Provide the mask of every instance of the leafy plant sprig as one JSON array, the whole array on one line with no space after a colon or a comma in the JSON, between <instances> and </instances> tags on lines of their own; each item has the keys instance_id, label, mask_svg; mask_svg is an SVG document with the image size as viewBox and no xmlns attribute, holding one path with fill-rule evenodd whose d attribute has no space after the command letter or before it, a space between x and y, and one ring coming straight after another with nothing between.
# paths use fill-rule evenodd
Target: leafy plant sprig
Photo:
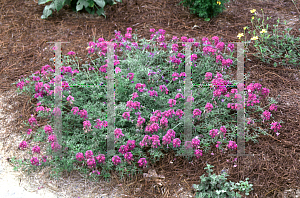
<instances>
[{"instance_id":1,"label":"leafy plant sprig","mask_svg":"<svg viewBox=\"0 0 300 198\"><path fill-rule=\"evenodd\" d=\"M262 18L257 18L256 10L254 9L249 11L254 15L251 19L252 26L256 27L252 32L254 36L250 39L255 41L254 46L258 53L252 54L256 57L260 58L264 62L270 64L271 59L275 68L277 65L290 66L297 66L299 61L300 53L300 37L296 38L288 33L294 28L285 28L286 31L282 31L282 35L279 35L278 27L279 23L279 17L277 21L277 25L273 25L275 28L272 35L268 33L268 24L264 27L264 14L262 9L263 18L261 26L259 23ZM284 20L284 24L286 27L287 22ZM249 51L247 46L246 48L246 52L250 52ZM260 33L256 37L256 31ZM244 34L245 30L249 27L244 27ZM251 35L251 30L247 32ZM257 24L255 24L255 19L256 17ZM267 20L271 19L267 16ZM240 36L244 36L242 33ZM246 42L246 37L244 41ZM250 44L246 43L248 47L248 45Z\"/></svg>"},{"instance_id":2,"label":"leafy plant sprig","mask_svg":"<svg viewBox=\"0 0 300 198\"><path fill-rule=\"evenodd\" d=\"M208 177L205 177L205 175L200 176L201 181L200 185L194 184L193 183L193 188L197 191L196 196L196 198L228 198L230 197L241 198L241 195L238 193L232 190L245 191L245 195L249 195L249 192L254 189L252 189L253 184L248 184L248 179L250 178L246 178L246 182L240 181L240 183L235 183L231 181L227 182L226 181L226 177L229 175L225 172L224 171L221 175L211 174L214 171L210 169L215 166L213 166L209 164L206 165L208 166L203 169L207 169Z\"/></svg>"},{"instance_id":3,"label":"leafy plant sprig","mask_svg":"<svg viewBox=\"0 0 300 198\"><path fill-rule=\"evenodd\" d=\"M38 3L40 5L49 2L53 1L50 5L46 5L43 11L43 15L41 17L42 19L46 19L50 16L52 15L52 11L57 11L57 12L62 9L64 5L68 5L71 6L72 10L77 12L85 8L86 11L91 14L94 15L96 8L98 8L96 12L99 16L103 15L106 19L106 16L104 10L104 6L107 4L111 5L115 5L116 3L112 0L39 0ZM116 0L116 2L121 2L122 4L122 0Z\"/></svg>"}]
</instances>

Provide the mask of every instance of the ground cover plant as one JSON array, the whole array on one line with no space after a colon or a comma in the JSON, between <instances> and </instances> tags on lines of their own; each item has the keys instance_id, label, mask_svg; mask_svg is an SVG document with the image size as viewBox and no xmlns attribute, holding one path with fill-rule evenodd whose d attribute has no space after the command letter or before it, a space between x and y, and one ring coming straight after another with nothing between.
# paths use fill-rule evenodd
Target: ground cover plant
<instances>
[{"instance_id":1,"label":"ground cover plant","mask_svg":"<svg viewBox=\"0 0 300 198\"><path fill-rule=\"evenodd\" d=\"M247 5L247 12L255 6L257 10L260 10L260 7L257 4L249 6L248 1L245 1L245 4L242 5L238 3L233 5L240 7L237 9L230 4L229 10L217 17L217 19L212 19L209 24L202 21L201 22L196 22L194 28L197 24L203 33L202 35L208 35L211 36L220 34L224 36L223 39L241 38L243 34L240 34L236 37L237 33L243 32L241 31L244 27L245 40L247 35L247 39L255 40L254 43L257 48L250 46L248 53L246 53L249 57L247 57L247 61L245 62L245 71L248 71L252 75L246 78L246 86L252 83L253 87L255 83L260 82L263 86L261 87L267 87L271 89L269 95L275 96L273 97L282 96L278 98L278 110L275 111L275 108L272 110L269 109L270 103L265 103L267 98L263 97L259 98L260 103L254 105L255 108L251 111L250 109L251 107L247 107L247 112L249 115L246 116L249 117L250 114L251 118L261 118L263 110L267 110L271 112L273 116L275 115L274 121L281 123L281 119L289 123L288 125L282 124L283 127L279 130L280 133L273 132L273 130L270 130L270 125L273 120L264 120L264 122L254 122L254 125L259 127L269 129L272 135L266 134L266 135L261 134L262 137L259 139L259 144L254 143L251 141L246 142L246 147L250 153L255 153L255 156L251 158L245 158L237 160L237 163L234 166L225 164L228 167L230 171L234 171L229 174L232 182L233 180L236 181L244 180L244 177L250 177L250 182L253 183L254 191L250 192L251 197L270 197L270 196L277 196L279 191L284 191L288 185L291 188L294 188L291 185L293 185L293 182L297 181L297 178L298 173L297 170L298 164L296 163L298 160L295 161L297 159L297 128L292 126L297 123L298 115L294 113L297 112L297 104L292 102L292 98L295 99L297 97L297 89L294 88L297 87L296 77L293 82L293 72L298 72L298 70L288 68L282 66L283 64L280 62L286 58L280 57L279 55L277 59L271 58L269 56L265 60L270 61L270 64L266 62L263 64L260 61L252 56L254 54L251 52L260 51L260 49L268 49L264 51L262 50L263 53L260 54L265 55L268 50L273 50L273 53L276 53L276 49L279 49L280 43L285 43L286 41L292 40L289 38L289 34L277 40L276 38L272 40L272 42L261 42L262 40L271 41L270 37L277 34L273 31L273 35L271 35L272 31L268 27L257 28L257 35L250 35L250 37L245 32L246 29L247 29L246 24L248 25L246 22L250 22L251 14L249 14L250 16L243 14L234 14L234 13L239 13L238 10L241 9L245 11L244 6ZM160 157L158 156L161 159L158 161L148 151L151 151L152 148L145 148L143 151L145 151L148 163L147 164L147 169L143 168L143 172L147 171L148 168L155 167L161 173L167 169L165 167L169 166L172 173L176 172L176 177L171 176L171 180L182 180L183 182L179 184L184 184L184 181L181 179L180 173L187 174L186 176L188 179L184 180L190 184L195 184L199 182L199 176L202 175L201 169L205 166L205 160L207 163L209 160L210 164L214 164L218 173L224 167L223 161L226 161L226 159L224 160L224 156L227 156L227 154L222 156L222 151L221 154L218 151L219 148L215 147L216 144L212 144L212 141L210 146L211 148L209 149L214 150L214 155L209 155L206 153L203 148L203 155L198 159L194 157L194 159L187 164L185 164L185 161L178 162L179 157L176 157L178 159L175 161L175 158L173 159L173 154L175 150L177 152L177 150L172 148L172 144L169 146L171 149L168 150L169 153L164 153L163 149L157 149L162 152L164 155ZM30 151L29 156L30 156L29 161L25 159L20 153L24 153L33 148L32 146L36 146L39 145L41 153L45 154L42 145L39 144L45 141L36 142L37 139L35 135L45 133L45 139L48 134L46 134L42 127L39 129L40 126L50 125L53 124L46 119L41 119L41 111L38 112L36 111L38 100L32 96L35 92L31 92L31 100L26 101L24 106L34 104L34 108L30 108L29 114L26 110L24 115L24 108L20 112L22 112L23 120L26 120L26 123L28 123L28 118L30 118L30 114L34 114L34 117L40 125L39 127L32 127L27 124L25 131L24 128L19 130L14 130L15 133L25 132L26 142L31 146L23 151L18 151L19 153L17 154L19 158L18 159L24 159L24 162L28 162L26 164L29 165L30 169L36 167L31 165L30 159L32 158L32 153ZM196 37L197 35L195 29L194 31L186 30L180 26L182 25L190 24L192 28L194 26L189 23L192 22L192 19L187 18L190 16L189 14L187 16L183 17L186 21L182 21L181 25L175 22L176 26L173 25L175 20L170 20L170 27L172 30L176 30L173 32L179 36L179 39L184 31L184 35L188 33L189 37ZM41 67L46 64L49 64L48 59L50 57L49 54L47 56L39 49L40 52L43 54L42 57L47 59L42 61L44 64L41 64L41 58L38 58L39 55L37 56L36 62L33 61L36 67L32 67L26 63L26 67L24 67L21 74L29 74L33 73L37 68L40 71ZM5 79L10 79L10 77L15 76L12 78L18 78L19 75L16 74L16 71L22 71L18 68L16 66L8 64L7 67L1 70L2 76L3 73L9 76L9 78L3 77L4 80L2 90L5 89L3 87L8 86L7 82L11 82ZM67 35L65 30L67 30L69 27L72 31L74 28L68 22L75 21L78 24L77 20L73 17L68 16L71 20L62 17L65 20L58 24L63 24L67 27L61 27L64 31L64 34L57 33L52 35L59 35L51 38L69 40L69 38L64 37L64 35ZM56 22L61 20L61 16L64 16L66 14L63 11L57 16L57 13L54 13L54 18L44 24L41 24L40 21L35 21L37 24L40 24L37 27L43 27L46 24L48 28L49 26L52 27L49 31L52 33L55 32L56 24L50 24L54 21ZM103 72L99 72L96 69L94 70L91 68L91 70L88 70L89 67L94 64L92 62L85 62L92 64L88 66L87 65L81 66L82 60L78 60L78 64L73 67L73 65L69 65L72 66L72 71L74 71L74 68L80 67L80 73L83 71L88 75L96 70L98 73L104 74L104 76L102 75L102 82L105 82L105 75ZM111 26L107 25L108 29L105 29L103 38L110 38L109 30L111 28L119 29L114 27L114 24L111 19L114 18L113 21L119 26L121 24L120 21L114 19L118 17L116 15L112 17L112 15L108 14L108 18L112 23L109 23ZM67 52L74 49L76 46L80 46L82 48L82 43L78 43L76 39L79 36L81 41L84 37L80 37L81 33L78 33L71 32L69 35L76 45L72 44L72 47ZM72 107L70 100L64 100L64 115L73 115ZM74 167L79 168L80 170L87 169L86 175L89 173L91 174L91 177L97 176L97 172L93 172L96 174L92 174L93 167L92 170L86 166L86 160L83 165L76 166L79 164L76 162L74 163ZM194 122L195 128L204 124L205 113L202 112L202 115L200 116L200 120L197 119L198 116L195 116ZM123 90L125 93L122 94L126 95L127 88L132 84L130 84L124 87L124 81L121 81L121 83L116 87L116 93L122 93L120 90ZM66 164L68 163L62 162L60 168L56 162L58 162L58 159L52 161L55 162L53 164L59 174L60 171L69 167ZM147 121L143 123L143 129L148 126L146 123L152 125L147 122L152 115L150 113L151 109L149 109L149 112L145 111L147 109L143 108L139 111L147 115L151 115L147 117L145 117ZM160 22L159 20L155 21L155 29L167 27L169 21L161 20L165 26L162 25L158 25ZM152 185L148 183L148 189L147 186L147 182L146 185L143 184L142 193L150 196L151 191L149 185ZM143 8L139 7L139 10L137 6L136 9L138 11L131 10L133 13L137 13L145 18L145 9L146 7ZM24 45L23 48L18 46L17 48L11 46L7 46L3 49L5 52L8 48L12 52L16 49L17 52L24 50ZM300 50L298 48L292 48L292 51L289 50L286 54L295 52L294 58L288 58L289 60L297 60L297 50ZM24 135L22 141L16 140L13 140L13 144L11 144L11 151L13 151L14 146L16 149L19 145L19 142L22 142L24 140ZM51 158L52 147L47 143L48 152L47 151L48 159L47 159L49 163L52 159ZM147 32L149 32L149 29L145 30L146 33L143 33L140 30L142 26L140 25L135 26L136 29L144 36L144 38L147 38ZM78 125L82 128L79 130L86 131L88 135L89 131L89 128L83 129L83 121L85 121L85 118L81 119ZM72 93L70 95L74 96L73 91L76 89L80 90L81 93L84 89L87 89L87 87L77 87L75 88L73 87L71 88ZM116 101L117 105L121 106L123 102L123 106L127 104L126 101L121 98ZM9 36L8 40L14 40L10 38L16 38L16 34L9 35L9 30L2 33ZM225 74L222 73L222 69L212 74L212 77L217 76L219 71L224 76L230 73L227 69ZM43 79L42 75L40 75L44 83L48 83L49 80L54 80L50 70L49 78L47 80ZM232 20L237 19L232 16L239 16L239 21L243 23L243 26L241 24L232 23ZM297 46L296 40L293 41L294 43L290 42L290 44L282 45L282 50L285 50L286 47L291 44ZM271 21L272 24L274 24L274 14L267 9L268 16L272 15ZM127 144L126 137L121 136L118 141L123 141L122 145ZM18 61L22 59L22 56L15 56L14 60L18 64ZM74 82L70 78L66 80L64 78L63 81L68 81L69 85L74 84ZM88 25L86 29L90 35L94 34L94 32L90 32L91 26ZM116 70L116 76L120 73L121 75L122 73L126 74L130 72L124 72L124 69L123 69L117 73L118 70ZM231 110L230 114L233 120L237 116L234 114L235 111ZM40 32L44 32L44 29L41 30L39 29L39 33L33 33L34 37L40 38L37 36L35 36L40 34ZM44 106L47 113L47 107L50 107L50 102L48 106L46 104L39 104L39 106ZM162 192L156 192L154 194L164 195L164 196L172 196L172 195L167 195ZM0 56L0 60L5 60L4 62L9 58L5 56ZM119 176L122 176L122 172L124 172L124 178L126 177L126 172L128 171L119 171ZM120 154L119 158L124 159L122 155L118 151L120 147L117 148L116 153ZM97 164L97 168L99 168L99 174L101 172L105 172L101 170L102 166ZM174 126L172 123L173 122L172 118L168 118L169 121L172 121L167 124ZM66 69L65 74L67 79L70 74L68 74L68 68ZM78 102L78 96L74 97L73 105L75 102ZM101 24L96 22L97 26L97 32L99 31L98 27L102 27ZM74 73L74 80L79 76L79 73ZM139 97L135 98L135 100L141 99L140 92L137 91ZM134 26L136 23L141 23L141 20L134 20ZM70 94L67 91L68 88L65 91L65 98ZM180 82L177 80L183 80L182 76L174 82L173 82L175 86L175 82ZM40 159L41 155L37 155L37 153L34 153L34 157L38 157ZM130 194L134 194L132 192L133 185L129 182L131 184ZM277 27L285 29L286 27L283 27L283 23ZM157 93L160 94L159 83L157 88ZM175 127L174 131L176 131L176 135L179 135L176 129L181 125ZM132 20L131 16L125 16L124 20L128 18ZM102 126L101 130L105 131L107 127ZM254 12L252 14L256 14L261 16L260 12ZM277 44L275 46L278 46L274 48L274 42L278 41L279 43ZM214 107L211 113L215 111L215 104L211 103ZM118 14L120 10L120 6L117 6L118 9L116 10ZM41 12L34 12L40 16L41 12L44 11L41 9ZM169 80L172 80L173 77L171 77L172 72L167 77L171 78ZM185 164L183 167L181 165L180 168L178 166L182 162ZM122 166L122 163L117 166L113 165L113 168ZM169 190L171 185L173 187L175 184L168 184L168 187ZM182 11L177 13L186 13L190 11L185 12L183 8ZM26 56L30 56L30 52L26 51ZM129 44L132 49L135 49L134 45ZM33 134L28 138L27 132ZM128 112L136 112L134 108ZM35 147L34 152L39 150L38 147ZM27 40L30 40L31 37L25 36ZM267 48L265 45L272 45L272 47ZM69 55L70 60L73 60L73 56ZM178 103L172 106L176 108L178 106ZM127 126L132 126L125 120ZM27 128L34 129L31 131L30 130L26 132ZM223 32L219 32L220 27L223 29ZM180 65L181 69L184 68L184 64ZM223 144L220 145L224 147L221 148L226 148L226 145ZM70 150L66 152L66 155L70 154ZM292 83L289 83L289 86L286 86L287 81ZM123 118L120 113L120 122ZM127 26L121 30L126 31ZM105 62L101 62L100 66L105 64ZM279 63L273 67L274 62ZM212 95L214 87L210 90ZM148 133L151 136L157 132L152 133ZM276 17L278 13L283 13L277 10ZM49 115L49 117L46 116L46 118L50 118L50 113L45 115ZM280 7L285 8L286 6L279 5ZM295 34L295 28L292 31L293 34ZM17 36L18 39L23 40L24 39ZM168 56L162 57L168 60ZM233 58L233 66L236 63ZM136 122L138 116L136 116L134 118ZM20 123L11 126L19 126ZM137 144L135 149L141 146ZM178 169L182 169L181 172L178 173ZM286 25L291 27L290 22ZM116 65L119 69L121 64ZM280 188L275 187L276 185L280 185ZM145 75L147 81L149 76ZM230 133L228 129L226 136ZM134 162L137 162L139 158L134 160ZM126 183L124 180L122 181L123 185ZM292 94L290 97L286 97L287 95ZM4 142L6 145L7 143L6 138ZM223 150L223 153L226 153L226 149ZM138 163L136 163L136 167L141 168L138 166ZM223 24L225 18L226 25ZM146 23L146 27L151 24ZM184 147L182 142L180 147ZM161 147L166 146L161 143ZM31 32L36 30L35 29L31 29ZM48 97L46 95L43 95L44 98ZM89 101L94 102L93 98ZM102 112L103 114L108 113L104 111ZM293 66L291 64L287 64L288 66ZM166 106L171 105L168 102ZM47 123L41 121L47 120ZM76 49L74 51L78 52L79 50ZM200 58L196 59L201 62ZM100 88L93 90L98 91ZM40 173L40 171L37 171L36 174ZM167 32L171 30L167 28ZM32 87L34 87L34 83L32 83ZM287 2L284 2L284 5L286 5ZM34 16L27 13L29 16ZM150 27L153 27L152 22ZM165 68L160 68L165 71ZM36 77L40 74L35 74ZM271 100L271 103L276 102ZM35 139L36 140L31 142L31 140ZM66 146L66 141L63 146ZM40 167L35 170L40 170ZM8 12L10 16L12 13ZM2 18L6 20L5 16ZM89 18L87 21L91 22ZM44 48L45 45L40 46ZM100 102L106 101L104 99ZM249 133L253 135L252 131ZM125 136L127 133L123 132ZM170 163L170 156L172 160ZM167 5L170 3L168 0ZM56 16L59 20L56 20ZM24 26L26 30L26 24ZM73 37L76 34L77 37ZM166 39L168 35L165 35ZM212 39L209 39L213 43ZM97 54L93 53L97 57ZM118 57L119 60L123 60ZM182 62L184 58L181 58ZM50 84L52 86L49 90L54 86ZM193 90L196 90L195 86ZM141 103L141 106L145 106ZM165 108L167 111L169 108ZM132 113L130 113L132 119ZM77 113L77 117L80 119ZM84 151L80 151L85 154ZM66 167L62 167L64 164ZM186 173L192 173L192 175ZM284 54L281 53L282 57ZM150 88L147 86L146 89ZM290 89L294 90L291 92ZM215 27L216 24L218 28ZM224 49L229 49L225 47ZM148 55L151 57L150 53ZM126 75L124 75L124 80ZM155 75L153 76L150 75L153 78ZM217 103L221 101L216 101ZM26 154L27 159L28 154ZM194 177L194 175L199 174ZM272 4L271 2L268 5ZM18 43L16 40L15 43ZM134 53L131 55L134 56ZM157 55L154 55L155 58ZM64 64L67 66L67 63ZM31 72L31 69L34 70ZM9 72L9 75L6 73ZM132 75L129 75L128 78ZM106 95L103 93L103 96ZM90 113L87 114L90 116ZM220 123L221 126L223 123ZM280 136L277 136L278 133ZM138 185L134 184L137 187ZM178 30L176 26L178 26ZM83 47L85 49L86 46ZM294 64L294 66L298 66ZM81 67L85 67L85 68L81 68ZM116 81L116 83L120 83ZM19 94L23 96L23 94ZM166 99L166 103L168 100ZM296 106L292 106L296 104ZM176 118L176 116L172 116ZM44 160L40 160L40 162ZM120 160L124 162L124 160ZM136 181L140 183L140 181ZM210 30L208 31L207 28ZM30 80L31 78L27 79ZM156 163L153 162L157 161ZM147 8L149 10L149 7ZM153 7L150 8L153 9ZM28 8L30 10L31 8ZM159 14L159 12L156 11ZM138 12L141 11L141 13ZM228 22L231 23L231 25ZM152 34L152 32L149 33ZM90 40L87 41L90 42ZM184 54L184 52L181 53ZM134 60L134 57L132 58ZM145 72L147 74L148 72ZM178 101L179 99L176 99ZM90 111L90 110L86 109L87 110ZM209 116L210 114L207 114ZM96 123L96 121L93 120ZM234 150L231 151L234 152ZM263 178L261 177L263 175ZM62 181L65 182L65 180Z\"/></svg>"},{"instance_id":2,"label":"ground cover plant","mask_svg":"<svg viewBox=\"0 0 300 198\"><path fill-rule=\"evenodd\" d=\"M49 141L48 150L49 156L42 156L34 157L28 162L22 162L32 168L52 164L56 171L56 176L64 170L71 171L75 169L82 171L86 174L92 172L92 177L100 176L106 178L110 177L110 170L115 169L120 173L120 177L141 173L140 167L146 167L149 160L153 163L157 161L172 149L180 154L180 147L193 147L195 156L198 160L203 154L207 154L211 145L215 146L221 150L228 149L237 150L234 117L236 110L243 107L238 102L241 96L237 93L237 89L226 87L229 85L238 84L225 73L232 65L236 64L232 57L234 45L230 43L226 48L223 42L219 41L219 37L213 37L213 44L206 38L201 39L204 44L203 50L199 50L199 43L195 43L195 49L192 53L192 71L193 83L198 84L209 81L212 86L191 89L194 94L192 106L193 112L193 140L183 145L183 94L184 86L179 83L184 82L184 54L178 51L178 44L164 45L167 50L161 50L155 46L154 53L148 52L149 44L143 40L139 44L128 42L137 40L137 35L131 36L132 29L128 28L124 38L116 31L116 40L122 41L119 46L121 51L127 52L126 56L119 57L115 55L116 88L115 94L116 104L115 144L117 154L110 160L105 156L107 146L106 142L107 130L105 95L106 91L104 87L98 87L84 88L77 86L70 88L69 84L74 83L86 85L96 85L105 82L107 64L103 56L108 50L103 38L99 38L97 43L89 42L89 55L98 51L98 58L83 66L86 71L80 74L77 62L68 56L64 60L62 69L63 77L63 111L62 115L63 131L63 145L58 145L55 134L53 134L53 122L40 128L34 133L28 132L24 139L35 134L34 142ZM21 92L28 92L39 101L35 109L41 117L50 116L54 106L53 93L54 72L48 64L31 76L33 82L28 77L17 84ZM269 91L258 83L247 85L248 94L246 97L247 109L255 109L255 103L259 103L259 96L268 97ZM257 111L262 113L262 119L254 122L269 120L271 116L270 111L276 110L276 104L271 104L264 112L260 107ZM253 132L245 137L246 141L254 141L258 134L267 134L267 132L255 127ZM156 41L164 42L165 30L160 30L151 36L152 43ZM65 148L66 156L59 158L50 157L57 149ZM277 133L281 126L279 122L273 122L269 128ZM39 154L40 148L35 145L28 153ZM37 124L33 116L28 121L27 125L33 127ZM254 120L247 120L247 131L253 126ZM27 141L22 141L19 146L22 150L27 148ZM192 42L195 40L181 37L182 42ZM179 39L174 36L172 40L176 42ZM227 49L232 55L225 55ZM70 50L69 55L76 54ZM178 108L171 109L174 105ZM114 49L118 49L117 43ZM156 30L150 29L151 33ZM99 115L100 109L103 113ZM221 70L222 74L217 70Z\"/></svg>"}]
</instances>

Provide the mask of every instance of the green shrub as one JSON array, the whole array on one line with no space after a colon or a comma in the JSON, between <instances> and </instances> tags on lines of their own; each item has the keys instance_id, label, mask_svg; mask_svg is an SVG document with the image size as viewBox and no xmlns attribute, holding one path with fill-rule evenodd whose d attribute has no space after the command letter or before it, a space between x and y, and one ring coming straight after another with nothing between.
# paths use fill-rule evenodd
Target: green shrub
<instances>
[{"instance_id":1,"label":"green shrub","mask_svg":"<svg viewBox=\"0 0 300 198\"><path fill-rule=\"evenodd\" d=\"M229 1L227 0L182 0L178 5L183 3L183 5L187 7L188 6L192 14L196 14L197 15L201 18L205 18L205 21L209 21L211 17L212 18L223 12L223 11L225 8L224 3L226 3Z\"/></svg>"}]
</instances>

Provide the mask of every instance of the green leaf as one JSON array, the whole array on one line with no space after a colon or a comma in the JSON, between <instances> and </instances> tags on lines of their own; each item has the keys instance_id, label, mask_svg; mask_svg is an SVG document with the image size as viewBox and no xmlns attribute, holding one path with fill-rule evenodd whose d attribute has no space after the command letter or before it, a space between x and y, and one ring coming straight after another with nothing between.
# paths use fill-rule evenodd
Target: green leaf
<instances>
[{"instance_id":1,"label":"green leaf","mask_svg":"<svg viewBox=\"0 0 300 198\"><path fill-rule=\"evenodd\" d=\"M205 18L204 21L210 21L210 18Z\"/></svg>"},{"instance_id":2,"label":"green leaf","mask_svg":"<svg viewBox=\"0 0 300 198\"><path fill-rule=\"evenodd\" d=\"M71 0L65 0L64 5L69 5L70 7L71 3Z\"/></svg>"},{"instance_id":3,"label":"green leaf","mask_svg":"<svg viewBox=\"0 0 300 198\"><path fill-rule=\"evenodd\" d=\"M95 1L91 0L89 2L89 7L92 7L90 8L94 7L94 2Z\"/></svg>"},{"instance_id":4,"label":"green leaf","mask_svg":"<svg viewBox=\"0 0 300 198\"><path fill-rule=\"evenodd\" d=\"M58 0L54 0L54 2L53 2L55 6L55 8L58 12L64 5L64 1Z\"/></svg>"},{"instance_id":5,"label":"green leaf","mask_svg":"<svg viewBox=\"0 0 300 198\"><path fill-rule=\"evenodd\" d=\"M104 14L104 10L105 9L101 8L99 9L98 9L96 13L99 15L97 16L103 15L106 19L106 15Z\"/></svg>"},{"instance_id":6,"label":"green leaf","mask_svg":"<svg viewBox=\"0 0 300 198\"><path fill-rule=\"evenodd\" d=\"M40 17L43 19L49 18L47 17L50 16L52 13L51 7L54 11L55 10L54 3L50 3L52 4L45 6L44 10L43 11L43 15Z\"/></svg>"},{"instance_id":7,"label":"green leaf","mask_svg":"<svg viewBox=\"0 0 300 198\"><path fill-rule=\"evenodd\" d=\"M84 5L85 8L89 7L89 3L87 1L83 0L78 0L76 8L76 11L82 10Z\"/></svg>"},{"instance_id":8,"label":"green leaf","mask_svg":"<svg viewBox=\"0 0 300 198\"><path fill-rule=\"evenodd\" d=\"M192 186L196 191L198 189L199 185L193 184Z\"/></svg>"},{"instance_id":9,"label":"green leaf","mask_svg":"<svg viewBox=\"0 0 300 198\"><path fill-rule=\"evenodd\" d=\"M92 10L89 8L85 8L89 14L94 15L95 11L94 9Z\"/></svg>"},{"instance_id":10,"label":"green leaf","mask_svg":"<svg viewBox=\"0 0 300 198\"><path fill-rule=\"evenodd\" d=\"M50 1L53 1L51 0L39 0L38 3L38 5L44 4Z\"/></svg>"},{"instance_id":11,"label":"green leaf","mask_svg":"<svg viewBox=\"0 0 300 198\"><path fill-rule=\"evenodd\" d=\"M106 4L108 4L112 6L112 5L117 4L113 1L115 0L106 0L106 2L105 0Z\"/></svg>"},{"instance_id":12,"label":"green leaf","mask_svg":"<svg viewBox=\"0 0 300 198\"><path fill-rule=\"evenodd\" d=\"M99 7L104 8L105 4L105 1L103 0L94 0Z\"/></svg>"}]
</instances>

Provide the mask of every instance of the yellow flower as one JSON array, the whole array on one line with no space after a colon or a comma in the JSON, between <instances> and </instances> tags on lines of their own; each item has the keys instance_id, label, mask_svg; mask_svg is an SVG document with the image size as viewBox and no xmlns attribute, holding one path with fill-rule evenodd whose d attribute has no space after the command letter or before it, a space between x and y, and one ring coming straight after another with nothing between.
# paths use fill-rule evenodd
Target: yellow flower
<instances>
[{"instance_id":1,"label":"yellow flower","mask_svg":"<svg viewBox=\"0 0 300 198\"><path fill-rule=\"evenodd\" d=\"M257 40L259 38L256 36L252 38L250 39L252 40Z\"/></svg>"},{"instance_id":2,"label":"yellow flower","mask_svg":"<svg viewBox=\"0 0 300 198\"><path fill-rule=\"evenodd\" d=\"M259 33L266 33L267 32L266 29L261 29L263 30Z\"/></svg>"},{"instance_id":3,"label":"yellow flower","mask_svg":"<svg viewBox=\"0 0 300 198\"><path fill-rule=\"evenodd\" d=\"M254 19L254 16L252 16L252 19Z\"/></svg>"},{"instance_id":4,"label":"yellow flower","mask_svg":"<svg viewBox=\"0 0 300 198\"><path fill-rule=\"evenodd\" d=\"M216 1L218 2L216 3L220 5L222 3L220 1Z\"/></svg>"},{"instance_id":5,"label":"yellow flower","mask_svg":"<svg viewBox=\"0 0 300 198\"><path fill-rule=\"evenodd\" d=\"M240 40L240 36L241 37L245 35L242 33L240 33L236 36L239 37Z\"/></svg>"},{"instance_id":6,"label":"yellow flower","mask_svg":"<svg viewBox=\"0 0 300 198\"><path fill-rule=\"evenodd\" d=\"M244 30L248 28L246 27L243 28Z\"/></svg>"},{"instance_id":7,"label":"yellow flower","mask_svg":"<svg viewBox=\"0 0 300 198\"><path fill-rule=\"evenodd\" d=\"M257 10L255 9L249 11L252 13L253 13Z\"/></svg>"}]
</instances>

